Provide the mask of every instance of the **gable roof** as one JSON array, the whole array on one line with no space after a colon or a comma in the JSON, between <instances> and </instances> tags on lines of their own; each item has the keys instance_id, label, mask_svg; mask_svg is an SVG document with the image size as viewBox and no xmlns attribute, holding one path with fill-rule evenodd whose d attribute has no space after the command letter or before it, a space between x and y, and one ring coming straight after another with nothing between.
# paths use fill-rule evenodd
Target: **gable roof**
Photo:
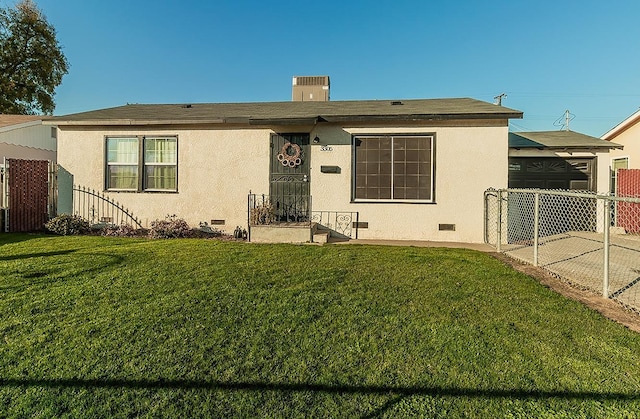
<instances>
[{"instance_id":1,"label":"gable roof","mask_svg":"<svg viewBox=\"0 0 640 419\"><path fill-rule=\"evenodd\" d=\"M311 124L319 122L357 122L468 119L497 119L522 118L522 112L508 108L469 98L452 99L384 100L356 101L299 102L216 103L202 104L135 104L56 117L50 121L50 125L119 125L216 124L246 124L253 125L276 124Z\"/></svg>"},{"instance_id":2,"label":"gable roof","mask_svg":"<svg viewBox=\"0 0 640 419\"><path fill-rule=\"evenodd\" d=\"M526 148L570 150L583 149L604 149L623 148L621 145L583 134L571 131L560 130L562 131L519 132L509 132L509 148L515 148L519 149Z\"/></svg>"},{"instance_id":3,"label":"gable roof","mask_svg":"<svg viewBox=\"0 0 640 419\"><path fill-rule=\"evenodd\" d=\"M640 109L606 133L601 137L604 140L610 141L616 137L623 132L640 122Z\"/></svg>"}]
</instances>

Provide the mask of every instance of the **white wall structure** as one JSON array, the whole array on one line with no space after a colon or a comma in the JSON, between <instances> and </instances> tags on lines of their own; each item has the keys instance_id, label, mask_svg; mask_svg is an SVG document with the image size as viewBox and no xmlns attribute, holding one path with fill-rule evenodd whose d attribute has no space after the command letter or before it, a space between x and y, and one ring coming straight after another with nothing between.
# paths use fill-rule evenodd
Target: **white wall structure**
<instances>
[{"instance_id":1,"label":"white wall structure","mask_svg":"<svg viewBox=\"0 0 640 419\"><path fill-rule=\"evenodd\" d=\"M56 140L57 132L54 126L42 125L43 117L30 115L8 115L0 114L0 159L9 158L47 160L55 161L56 157Z\"/></svg>"}]
</instances>

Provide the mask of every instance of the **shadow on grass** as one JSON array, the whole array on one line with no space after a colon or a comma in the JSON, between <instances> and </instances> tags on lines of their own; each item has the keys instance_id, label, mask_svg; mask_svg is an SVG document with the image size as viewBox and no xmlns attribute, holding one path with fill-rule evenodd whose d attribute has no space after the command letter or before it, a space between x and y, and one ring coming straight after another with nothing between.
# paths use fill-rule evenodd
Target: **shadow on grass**
<instances>
[{"instance_id":1,"label":"shadow on grass","mask_svg":"<svg viewBox=\"0 0 640 419\"><path fill-rule=\"evenodd\" d=\"M0 256L0 261L6 261L26 259L41 257L55 256L66 255L74 252L77 250L73 249L71 250L55 251L49 252L33 253L27 254L23 254L7 256Z\"/></svg>"},{"instance_id":2,"label":"shadow on grass","mask_svg":"<svg viewBox=\"0 0 640 419\"><path fill-rule=\"evenodd\" d=\"M6 233L0 230L0 246L17 243L37 238L44 236L41 234L14 233ZM0 229L3 229L5 227L2 225L0 225Z\"/></svg>"},{"instance_id":3,"label":"shadow on grass","mask_svg":"<svg viewBox=\"0 0 640 419\"><path fill-rule=\"evenodd\" d=\"M411 387L393 386L361 386L339 385L250 382L228 382L184 380L137 380L115 379L0 379L0 386L7 387L40 387L61 389L68 388L99 388L156 390L161 389L189 390L258 391L297 392L315 392L331 394L394 395L403 397L412 396L438 396L497 399L553 399L576 400L593 400L640 401L640 391L636 392L561 391L514 389L482 389L430 386ZM391 400L382 408L386 409L401 400L397 398Z\"/></svg>"},{"instance_id":4,"label":"shadow on grass","mask_svg":"<svg viewBox=\"0 0 640 419\"><path fill-rule=\"evenodd\" d=\"M94 263L87 267L74 267L71 261L69 263L71 271L65 269L61 266L53 266L32 270L25 270L18 273L19 279L0 287L0 292L21 292L33 287L44 286L50 286L59 283L68 284L72 282L84 281L90 275L98 273L109 267L114 267L123 263L125 258L123 256L99 254L99 256L109 259L100 263ZM51 256L64 255L75 252L76 250L63 251L31 254L4 258L0 257L0 261L7 260L14 258L18 259L42 256ZM92 253L87 255L94 256Z\"/></svg>"}]
</instances>

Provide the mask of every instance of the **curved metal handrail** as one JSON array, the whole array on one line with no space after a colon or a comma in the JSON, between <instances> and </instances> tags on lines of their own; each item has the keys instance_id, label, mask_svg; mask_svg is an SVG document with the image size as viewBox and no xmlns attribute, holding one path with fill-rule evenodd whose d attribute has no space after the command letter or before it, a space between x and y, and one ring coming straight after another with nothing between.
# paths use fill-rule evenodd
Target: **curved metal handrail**
<instances>
[{"instance_id":1,"label":"curved metal handrail","mask_svg":"<svg viewBox=\"0 0 640 419\"><path fill-rule=\"evenodd\" d=\"M110 198L105 194L90 188L78 185L73 185L73 209L74 213L88 220L92 225L99 224L112 224L116 225L125 224L133 224L139 228L143 228L139 220L126 208L112 198Z\"/></svg>"}]
</instances>

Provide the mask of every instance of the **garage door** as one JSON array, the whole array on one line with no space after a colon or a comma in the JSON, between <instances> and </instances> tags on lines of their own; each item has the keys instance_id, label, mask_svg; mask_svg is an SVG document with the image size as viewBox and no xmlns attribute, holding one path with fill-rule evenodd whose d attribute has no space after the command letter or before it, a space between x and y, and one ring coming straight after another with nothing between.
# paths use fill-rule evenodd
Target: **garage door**
<instances>
[{"instance_id":1,"label":"garage door","mask_svg":"<svg viewBox=\"0 0 640 419\"><path fill-rule=\"evenodd\" d=\"M509 188L529 188L596 191L595 163L595 158L582 159L540 158L510 157L509 162ZM540 211L541 216L539 232L541 237L557 235L569 231L593 231L595 227L595 201L590 199L576 200L569 197L556 196L552 199L542 200ZM509 244L533 238L533 222L534 218L533 199L523 201L521 196L510 194L508 204L508 236Z\"/></svg>"},{"instance_id":2,"label":"garage door","mask_svg":"<svg viewBox=\"0 0 640 419\"><path fill-rule=\"evenodd\" d=\"M569 159L549 157L545 158L517 157L509 157L509 188L531 188L550 189L583 190L596 191L596 162L595 158L579 158Z\"/></svg>"}]
</instances>

